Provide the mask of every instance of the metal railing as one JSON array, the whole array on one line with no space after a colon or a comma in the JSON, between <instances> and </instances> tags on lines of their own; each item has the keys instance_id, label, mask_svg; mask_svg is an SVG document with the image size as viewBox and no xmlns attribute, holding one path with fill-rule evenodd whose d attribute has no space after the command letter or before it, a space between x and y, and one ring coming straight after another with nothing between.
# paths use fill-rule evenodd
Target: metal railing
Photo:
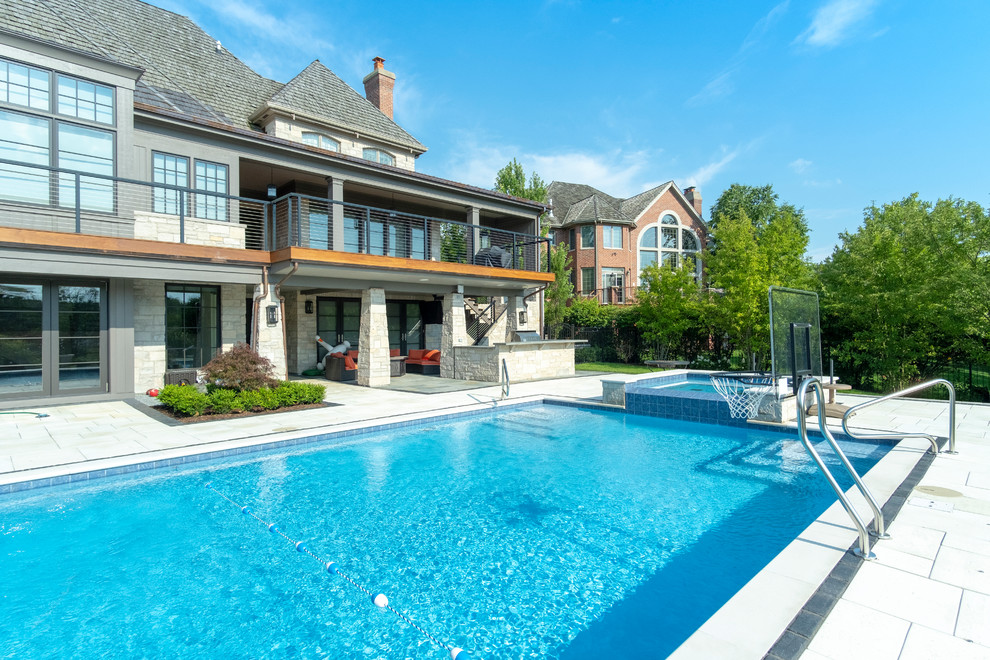
<instances>
[{"instance_id":1,"label":"metal railing","mask_svg":"<svg viewBox=\"0 0 990 660\"><path fill-rule=\"evenodd\" d=\"M578 295L587 298L596 298L600 304L631 304L636 302L636 297L638 293L638 287L632 286L612 286L580 292Z\"/></svg>"},{"instance_id":2,"label":"metal railing","mask_svg":"<svg viewBox=\"0 0 990 660\"><path fill-rule=\"evenodd\" d=\"M437 218L293 193L274 200L268 233L274 239L270 249L297 247L334 250L343 252L477 265L519 270L536 271L545 270L549 261L545 257L549 242L546 238L502 229Z\"/></svg>"},{"instance_id":3,"label":"metal railing","mask_svg":"<svg viewBox=\"0 0 990 660\"><path fill-rule=\"evenodd\" d=\"M534 271L546 270L549 240L535 235L292 193L269 202L206 190L22 163L0 159L0 225L10 227L269 251L289 247L297 247Z\"/></svg>"},{"instance_id":4,"label":"metal railing","mask_svg":"<svg viewBox=\"0 0 990 660\"><path fill-rule=\"evenodd\" d=\"M945 385L949 392L949 448L945 453L953 454L957 453L955 447L955 388L950 381L943 379L935 379L859 404L847 410L842 419L842 426L845 433L856 440L878 440L916 438L926 438L931 444L932 454L939 454L939 449L936 437L925 433L900 433L857 435L850 430L848 424L849 420L864 409L895 398L902 397L938 385Z\"/></svg>"},{"instance_id":5,"label":"metal railing","mask_svg":"<svg viewBox=\"0 0 990 660\"><path fill-rule=\"evenodd\" d=\"M870 549L869 536L871 533L879 539L890 538L885 529L884 520L881 508L872 494L837 443L827 425L825 411L825 398L824 391L819 380L813 377L803 380L797 392L798 422L799 438L836 494L841 504L856 526L859 536L859 548L854 551L856 555L868 560L876 559ZM818 418L820 430L828 443L854 481L856 485L869 504L874 514L873 524L874 528L872 532L867 532L867 527L861 516L852 505L832 474L812 444L808 435L806 411L808 388L813 388L817 397Z\"/></svg>"},{"instance_id":6,"label":"metal railing","mask_svg":"<svg viewBox=\"0 0 990 660\"><path fill-rule=\"evenodd\" d=\"M501 398L504 399L508 397L510 392L510 380L506 361L503 357L502 363L501 376L502 374L501 391Z\"/></svg>"},{"instance_id":7,"label":"metal railing","mask_svg":"<svg viewBox=\"0 0 990 660\"><path fill-rule=\"evenodd\" d=\"M484 310L478 310L475 304L475 308L470 311L476 315L475 320L468 326L467 331L468 335L474 340L474 345L478 345L488 334L506 312L508 305L494 298Z\"/></svg>"}]
</instances>

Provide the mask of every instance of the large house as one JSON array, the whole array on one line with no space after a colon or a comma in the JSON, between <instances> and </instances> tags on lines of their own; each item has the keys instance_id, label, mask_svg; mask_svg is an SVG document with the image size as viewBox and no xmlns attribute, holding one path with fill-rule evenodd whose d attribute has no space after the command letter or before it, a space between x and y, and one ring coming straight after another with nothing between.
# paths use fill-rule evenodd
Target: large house
<instances>
[{"instance_id":1,"label":"large house","mask_svg":"<svg viewBox=\"0 0 990 660\"><path fill-rule=\"evenodd\" d=\"M576 295L593 297L608 305L633 302L642 269L654 263L678 265L690 260L701 274L700 253L707 238L707 228L702 216L702 195L693 186L682 191L671 181L626 199L613 197L588 185L553 181L547 191L553 208L551 223L556 243L569 245Z\"/></svg>"},{"instance_id":2,"label":"large house","mask_svg":"<svg viewBox=\"0 0 990 660\"><path fill-rule=\"evenodd\" d=\"M282 377L313 368L324 355L317 334L332 346L347 341L358 351L356 382L372 387L388 383L395 357L419 349L439 349L442 377L495 379L501 357L492 347L540 326L540 290L551 280L538 227L544 205L416 172L416 160L427 148L393 121L394 74L376 57L362 96L317 60L285 84L260 76L187 18L136 0L51 1L0 0L0 285L0 407L58 398L67 402L126 396L187 377L219 351L245 341L271 360ZM526 350L512 350L518 374L526 374Z\"/></svg>"}]
</instances>

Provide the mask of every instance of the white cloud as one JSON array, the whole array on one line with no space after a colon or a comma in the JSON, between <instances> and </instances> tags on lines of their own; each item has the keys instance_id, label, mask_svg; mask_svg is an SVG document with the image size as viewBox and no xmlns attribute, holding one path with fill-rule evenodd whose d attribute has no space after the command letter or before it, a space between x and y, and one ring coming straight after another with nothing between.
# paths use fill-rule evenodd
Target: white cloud
<instances>
[{"instance_id":1,"label":"white cloud","mask_svg":"<svg viewBox=\"0 0 990 660\"><path fill-rule=\"evenodd\" d=\"M807 160L802 158L798 158L787 165L795 172L799 174L804 172L812 165L812 161Z\"/></svg>"},{"instance_id":2,"label":"white cloud","mask_svg":"<svg viewBox=\"0 0 990 660\"><path fill-rule=\"evenodd\" d=\"M833 47L846 40L860 23L870 16L875 6L877 0L832 0L818 9L809 27L793 41L797 44L801 43L814 47Z\"/></svg>"},{"instance_id":3,"label":"white cloud","mask_svg":"<svg viewBox=\"0 0 990 660\"><path fill-rule=\"evenodd\" d=\"M678 184L686 187L691 186L697 186L702 187L710 181L718 174L741 153L742 149L737 147L737 148L727 152L723 147L723 155L718 159L708 163L700 167L692 173L684 177Z\"/></svg>"},{"instance_id":4,"label":"white cloud","mask_svg":"<svg viewBox=\"0 0 990 660\"><path fill-rule=\"evenodd\" d=\"M528 152L516 146L479 146L476 137L466 133L458 141L459 151L447 159L447 167L442 176L484 188L492 188L497 172L514 158L519 161L528 175L535 171L548 183L555 180L590 185L616 197L629 197L668 180L656 181L656 152L614 150L606 153L589 153L578 151L554 152Z\"/></svg>"},{"instance_id":5,"label":"white cloud","mask_svg":"<svg viewBox=\"0 0 990 660\"><path fill-rule=\"evenodd\" d=\"M829 188L834 186L841 185L842 182L840 178L835 179L821 180L806 180L802 182L803 186L815 188Z\"/></svg>"},{"instance_id":6,"label":"white cloud","mask_svg":"<svg viewBox=\"0 0 990 660\"><path fill-rule=\"evenodd\" d=\"M729 95L734 91L735 86L731 80L742 66L748 53L759 45L769 31L786 11L790 0L785 0L772 8L767 14L757 21L747 34L742 43L723 70L705 85L701 90L686 101L685 106L693 107L707 103Z\"/></svg>"}]
</instances>

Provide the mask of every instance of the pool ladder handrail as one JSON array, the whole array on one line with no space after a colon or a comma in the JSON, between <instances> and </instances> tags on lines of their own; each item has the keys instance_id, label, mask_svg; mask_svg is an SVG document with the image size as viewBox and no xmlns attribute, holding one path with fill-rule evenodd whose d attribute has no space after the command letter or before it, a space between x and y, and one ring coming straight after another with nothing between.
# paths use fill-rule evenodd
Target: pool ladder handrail
<instances>
[{"instance_id":1,"label":"pool ladder handrail","mask_svg":"<svg viewBox=\"0 0 990 660\"><path fill-rule=\"evenodd\" d=\"M503 357L502 362L502 373L501 394L501 398L504 399L509 396L510 388L510 380L506 361Z\"/></svg>"},{"instance_id":2,"label":"pool ladder handrail","mask_svg":"<svg viewBox=\"0 0 990 660\"><path fill-rule=\"evenodd\" d=\"M862 410L880 403L941 384L947 386L949 393L949 424L948 449L942 453L956 454L955 443L955 424L956 398L954 386L950 381L943 379L934 379L904 389L854 406L847 410L843 417L842 422L843 431L852 438L859 440L879 440L917 438L926 438L931 444L932 453L938 455L939 447L935 436L924 433L901 433L858 435L849 430L848 421Z\"/></svg>"},{"instance_id":3,"label":"pool ladder handrail","mask_svg":"<svg viewBox=\"0 0 990 660\"><path fill-rule=\"evenodd\" d=\"M891 538L885 531L884 517L879 505L874 497L839 446L827 425L825 410L825 394L819 379L812 377L803 380L797 394L798 413L797 418L800 439L827 480L856 527L859 535L859 547L854 550L854 554L866 560L872 560L877 557L870 550L869 536L872 535L879 539ZM874 529L868 532L866 524L853 506L812 444L808 435L806 409L806 402L809 388L814 388L817 397L818 421L821 432L854 481L859 490L869 504L874 514L873 525Z\"/></svg>"}]
</instances>

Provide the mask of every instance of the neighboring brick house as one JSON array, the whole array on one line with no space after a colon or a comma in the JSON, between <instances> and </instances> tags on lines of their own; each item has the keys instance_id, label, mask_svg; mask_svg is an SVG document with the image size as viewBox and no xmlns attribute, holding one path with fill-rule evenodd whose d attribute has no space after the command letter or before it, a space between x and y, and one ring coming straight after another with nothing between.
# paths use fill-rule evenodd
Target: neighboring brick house
<instances>
[{"instance_id":1,"label":"neighboring brick house","mask_svg":"<svg viewBox=\"0 0 990 660\"><path fill-rule=\"evenodd\" d=\"M85 3L0 0L0 269L0 408L56 398L63 402L119 398L187 376L225 348L244 340L273 361L280 377L313 368L323 354L314 337L361 347L357 382L373 387L389 382L392 351L440 349L442 375L463 379L462 365L485 358L486 376L498 378L495 358L475 355L482 349L467 323L473 298L499 298L501 320L484 326L492 345L504 343L515 331L539 328L539 291L553 276L540 270L545 248L538 227L545 205L417 172L415 159L427 149L392 119L393 76L376 57L362 96L316 60L286 84L259 75L186 17L136 0L91 0Z\"/></svg>"},{"instance_id":2,"label":"neighboring brick house","mask_svg":"<svg viewBox=\"0 0 990 660\"><path fill-rule=\"evenodd\" d=\"M550 184L548 194L552 207L551 226L556 244L569 244L572 261L572 276L576 294L588 297L595 296L601 303L618 304L633 302L639 283L640 270L655 262L677 264L691 259L696 265L699 278L701 273L700 252L707 238L707 227L702 217L702 197L693 186L680 191L672 181L626 199L613 197L588 185L554 181Z\"/></svg>"}]
</instances>

